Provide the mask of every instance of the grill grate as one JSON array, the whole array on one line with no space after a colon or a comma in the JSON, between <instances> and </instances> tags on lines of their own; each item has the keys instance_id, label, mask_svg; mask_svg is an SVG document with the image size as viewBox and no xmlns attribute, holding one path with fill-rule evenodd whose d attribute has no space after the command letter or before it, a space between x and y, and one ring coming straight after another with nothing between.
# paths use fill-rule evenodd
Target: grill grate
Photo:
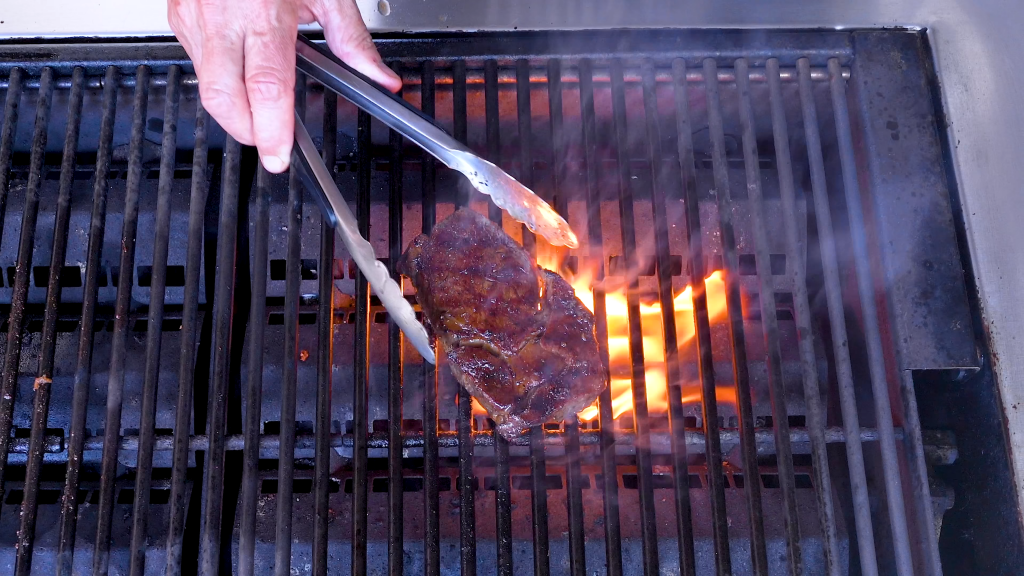
<instances>
[{"instance_id":1,"label":"grill grate","mask_svg":"<svg viewBox=\"0 0 1024 576\"><path fill-rule=\"evenodd\" d=\"M0 417L0 539L17 539L7 562L21 575L36 571L256 573L331 570L444 573L592 573L939 573L929 466L951 463L950 435L921 433L907 351L896 320L905 302L880 285L889 261L876 237L887 237L861 176L873 170L870 127L859 125L874 112L858 94L878 71L862 64L848 34L779 35L756 47L728 35L698 36L700 52L686 47L686 33L604 34L402 37L381 44L385 55L406 79L406 98L549 199L587 241L561 262L565 268L593 269L597 337L609 362L613 281L622 283L631 390L628 415L615 418L612 390L602 393L595 421L551 423L511 442L494 434L442 362L436 369L415 357L330 232L294 176L277 177L258 170L254 153L223 135L202 110L190 66L176 45L144 44L145 58L126 59L117 45L52 47L51 61L32 60L41 47L12 46L0 77L5 106L0 148L0 264L8 271L0 294L6 334ZM394 134L313 82L301 81L295 99L368 236L393 270L407 242L460 205L483 210L537 255L540 241ZM679 337L678 293L713 272L723 270L725 310L716 318L702 281L692 285L693 339ZM663 361L668 385L666 406L648 403L657 392L648 370ZM686 401L688 385L713 399L723 387L736 390L736 403ZM660 304L659 347L649 347L646 309ZM897 46L916 38L878 35Z\"/></svg>"}]
</instances>

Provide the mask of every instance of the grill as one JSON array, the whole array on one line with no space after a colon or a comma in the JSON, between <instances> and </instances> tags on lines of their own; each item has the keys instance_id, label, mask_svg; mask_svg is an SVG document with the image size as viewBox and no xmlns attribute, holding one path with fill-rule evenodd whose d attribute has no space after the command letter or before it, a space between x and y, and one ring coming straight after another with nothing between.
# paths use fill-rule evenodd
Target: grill
<instances>
[{"instance_id":1,"label":"grill","mask_svg":"<svg viewBox=\"0 0 1024 576\"><path fill-rule=\"evenodd\" d=\"M914 383L929 374L963 378L979 366L923 40L906 32L613 32L396 36L380 40L383 55L405 79L404 97L553 203L581 236L581 249L555 255L550 265L574 280L589 274L598 335L614 381L585 419L546 424L511 442L497 436L441 360L435 370L409 349L296 178L260 172L254 152L229 139L202 110L190 65L176 44L6 45L0 53L0 88L5 102L0 150L0 304L6 338L0 410L0 562L18 574L45 573L443 573L913 574L941 572L939 533L953 493L934 473L957 460L957 440L949 430L922 430ZM546 247L435 162L315 82L299 79L297 104L366 234L391 267L410 240L462 205L482 210L542 259Z\"/></svg>"}]
</instances>

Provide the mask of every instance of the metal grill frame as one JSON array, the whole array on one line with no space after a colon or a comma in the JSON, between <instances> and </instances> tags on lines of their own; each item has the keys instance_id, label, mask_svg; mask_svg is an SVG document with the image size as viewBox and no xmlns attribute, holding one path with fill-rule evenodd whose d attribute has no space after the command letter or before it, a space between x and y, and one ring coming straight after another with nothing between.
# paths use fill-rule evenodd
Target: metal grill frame
<instances>
[{"instance_id":1,"label":"metal grill frame","mask_svg":"<svg viewBox=\"0 0 1024 576\"><path fill-rule=\"evenodd\" d=\"M872 297L878 259L867 240L868 227L860 207L856 130L850 122L870 118L870 111L851 115L843 66L853 66L856 82L859 51L856 58L850 35L783 35L776 44L754 50L727 35L698 51L655 49L651 45L672 36L668 32L621 47L608 67L620 166L627 166L625 83L640 81L644 93L647 156L654 185L664 177L656 160L664 157L658 125L650 112L656 106L655 83L670 81L678 95L694 83L689 66L699 75L711 100L710 126L719 216L731 214L726 158L716 84L735 81L739 89L743 152L751 205L759 206L757 144L751 126L748 79L767 82L771 93L775 145L783 202L792 218L792 168L788 162L786 128L779 87L784 72L787 80L799 82L807 142L820 141L811 77L828 80L851 231L853 260L867 340L877 430L864 429L857 423L849 354L836 344L844 431L825 427L820 408L808 410L808 430L804 432L815 463L816 487L830 573L839 573L828 470L822 463L828 441L846 441L862 572L873 573L872 518L866 512L867 491L860 439L880 441L896 569L900 575L939 570L937 543L934 542L924 446L908 367L921 368L913 351L884 344L895 335L882 332ZM240 232L217 234L215 286L212 293L212 356L207 410L210 426L202 425L200 396L192 400L192 358L187 349L181 354L178 425L172 438L157 438L151 416L156 409L155 392L159 353L148 353L140 432L136 438L121 438L120 427L106 426L103 440L84 438L92 334L90 330L81 331L58 565L69 574L74 540L77 485L81 451L103 448L98 527L93 570L106 573L118 449L138 449L130 572L141 574L145 561L146 525L153 450L174 450L171 532L168 539L168 574L181 568L185 511L184 488L190 453L203 450L203 492L207 501L203 513L198 570L215 574L231 557L223 536L230 536L230 526L224 527L224 465L227 451L243 450L239 572L251 573L257 446L273 439L259 435L258 422L250 417L241 434L228 432L229 381L240 321L232 313L239 276L235 250L245 234L239 209L244 206L243 150L228 139L220 163L219 230ZM68 46L56 50L57 66L23 61L0 65L8 78L3 136L0 136L0 196L6 202L18 105L25 88L38 92L20 249L12 293L0 414L0 453L28 452L16 572L27 574L32 560L35 484L48 446L46 428L57 306L47 305L31 435L26 446L10 438L40 186L44 167L51 92L70 76L72 98L64 150L74 152L81 104L73 95L101 71L105 74L105 106L97 163L93 215L105 213L113 114L116 106L113 86L119 82L135 89L120 270L133 269L147 94L154 87L168 91L161 149L157 231L166 230L166 198L175 161L177 87L195 82L176 45L148 45L146 62L129 73L127 64L119 62L120 69L100 65L124 47L97 46L77 52ZM472 430L466 392L460 391L458 430L447 434L436 434L436 420L418 438L401 430L402 362L389 363L390 418L386 435L368 432L369 334L372 302L366 284L357 277L354 433L330 435L330 349L319 353L316 436L298 437L294 420L301 268L299 267L299 224L304 207L296 179L289 179L289 238L285 302L286 351L280 436L277 441L280 452L293 453L297 444L315 447L316 534L327 535L329 445L350 445L355 455L352 572L366 571L366 454L369 447L388 448L390 548L402 547L401 451L407 445L425 447L425 467L437 469L437 450L441 444L458 447L461 478L473 477L473 445L495 445L497 480L498 572L513 574L508 444L503 438ZM559 57L594 51L573 42L583 43L587 35L574 35L554 46L545 36L520 35L494 55L492 34L434 39L400 38L382 45L390 60L428 48L441 59L454 61L450 68L455 136L466 141L466 84L475 80L464 58L483 59L488 154L497 161L499 146L497 84L514 78L521 97L517 99L520 133L531 133L529 99L522 96L538 67L530 62L545 61L551 107L561 97L562 74ZM583 445L600 444L604 471L606 561L609 574L623 573L618 520L615 443L624 437L611 425L610 396L602 395L600 432L580 430L573 422L562 434L536 428L525 441L529 443L534 490L530 492L534 518L546 516L546 491L536 489L545 479L545 445L564 444L571 455ZM788 536L786 546L790 573L799 573L800 547L795 517L792 459L785 456L798 432L788 430L785 403L775 400L781 394L774 298L760 298L771 371L774 426L771 432L755 431L749 403L741 401L739 430L746 470L757 470L757 447L770 441L778 454ZM721 432L714 402L704 403L703 431L684 430L678 395L671 395L669 440L676 470L686 465L687 448L701 445L708 459L717 572L730 572L721 461ZM828 260L837 253L829 230L832 213L825 165L819 147L807 147L834 343L845 341L839 261ZM747 376L736 246L727 217L720 220L731 324L734 377L742 392ZM107 422L120 422L124 340L128 336L132 274L120 275L114 325L114 351L107 396ZM643 571L655 574L660 569L649 444L635 441L642 518ZM628 291L636 438L650 438L644 381L642 338L639 331L639 303L636 285ZM598 198L592 83L596 81L590 59L580 59L576 79L580 92L591 209ZM283 458L279 470L276 572L287 573L291 559L292 458ZM370 117L358 115L357 210L368 234L371 167ZM695 574L686 474L674 474L680 573ZM715 396L710 328L701 288L694 286L695 325L704 397ZM182 331L186 338L196 339L201 245L189 246ZM665 211L655 210L655 236L659 247L655 264L662 309L670 310L673 302ZM754 573L767 573L764 528L757 519L760 508L758 482L746 482L753 546L751 556ZM439 573L436 474L425 474L427 510L427 573ZM206 121L201 111L196 129L192 199L200 207L207 191ZM621 228L626 260L634 261L633 201L628 169L619 171ZM699 214L687 208L688 266L693 277L704 277ZM692 144L680 137L678 149L685 206L697 205ZM94 312L101 227L94 247L91 235L81 325ZM267 247L258 232L265 225L269 181L262 173L257 179L255 255L264 266ZM460 554L463 574L476 568L473 514L462 514ZM393 135L390 140L390 202L401 204L402 142ZM163 318L162 299L152 298L148 309L147 351L159 351ZM534 573L548 573L548 535L545 523L534 523ZM583 574L587 563L580 524L570 522L570 570ZM424 162L423 230L429 230L435 216L432 161ZM434 74L432 60L421 64L423 107L430 114L434 83L447 80ZM567 476L570 517L581 518L579 471L570 467ZM166 275L166 246L156 248L151 286L161 294ZM762 294L772 294L772 273L768 270L765 243L759 241L758 277ZM889 388L900 389L904 403L901 414L906 419L903 429L894 430ZM903 489L897 460L897 441L910 453L909 490ZM327 573L327 538L314 543L316 573ZM69 189L75 160L65 151L61 166L61 193ZM959 354L971 366L970 353L963 353L963 337L947 337L947 358ZM59 296L60 267L51 265L47 296L54 304ZM474 510L474 489L464 481L459 493L463 510ZM687 97L676 97L676 120L680 129L688 123ZM587 218L592 247L601 248L600 218ZM670 338L665 339L669 373L678 372L677 348ZM807 292L796 292L797 318L809 318ZM887 294L892 316L910 306L899 294ZM397 330L391 328L389 358L398 358L403 346ZM259 379L249 378L247 401L258 406ZM332 298L319 298L320 318L333 319ZM595 294L599 338L607 330L602 321L603 294ZM389 237L390 263L401 251L401 234ZM389 554L389 573L402 573L402 554ZM205 214L196 208L190 214L190 230L198 231ZM561 114L552 114L552 140L560 142ZM533 167L530 146L520 145L521 166ZM324 114L325 134L335 134L338 117ZM263 322L250 322L248 338L262 339ZM892 378L886 355L897 356L898 372L906 377ZM54 236L54 263L67 241L62 235ZM189 435L188 411L196 401L195 434ZM321 248L333 252L333 234L321 234ZM651 186L655 205L667 202L658 185ZM956 319L968 316L964 308L938 312ZM390 230L400 230L401 211L392 211ZM673 314L664 314L666 335L674 335ZM623 61L641 60L638 74L623 67ZM255 347L249 357L251 368L263 365ZM564 197L556 196L554 205L565 214L569 210ZM436 398L425 401L425 414L437 413ZM814 355L808 339L800 339L801 353ZM811 390L818 375L806 372L804 385ZM751 63L763 68L763 76L746 74ZM933 359L928 368L961 367ZM331 323L321 321L320 338L330 335ZM321 290L330 290L330 275L321 273ZM566 176L553 171L555 191ZM911 519L904 514L906 493L910 498ZM532 186L532 171L517 175ZM673 46L685 45L686 34L679 34ZM255 319L263 314L258 305L249 309ZM254 278L266 277L267 270L253 269ZM882 256L887 271L898 266ZM334 268L323 256L320 270ZM924 544L915 548L910 540L924 537ZM428 367L425 382L437 381ZM498 60L516 62L512 67L498 65ZM958 284L949 289L955 304ZM796 238L786 239L796 253ZM491 217L500 219L500 212L490 208Z\"/></svg>"}]
</instances>

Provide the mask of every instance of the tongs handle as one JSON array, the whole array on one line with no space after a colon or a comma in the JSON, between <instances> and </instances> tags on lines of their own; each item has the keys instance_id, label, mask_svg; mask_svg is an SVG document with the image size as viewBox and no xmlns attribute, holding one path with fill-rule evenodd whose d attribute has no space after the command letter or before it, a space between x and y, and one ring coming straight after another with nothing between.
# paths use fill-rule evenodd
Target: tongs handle
<instances>
[{"instance_id":1,"label":"tongs handle","mask_svg":"<svg viewBox=\"0 0 1024 576\"><path fill-rule=\"evenodd\" d=\"M452 137L439 127L427 116L409 104L343 63L309 40L300 35L297 41L297 68L354 103L358 107L366 111L428 152L450 168L456 169L458 160L452 157L452 152L472 153L470 149Z\"/></svg>"},{"instance_id":2,"label":"tongs handle","mask_svg":"<svg viewBox=\"0 0 1024 576\"><path fill-rule=\"evenodd\" d=\"M297 42L315 51L322 57L328 59L342 70L362 81L374 91L390 99L395 103L403 107L409 112L418 116L426 122L433 125L447 135L446 131L435 123L434 119L424 113L396 94L387 89L372 79L338 59L322 47L299 34ZM338 81L345 82L351 85L351 78L344 78L345 75L338 75ZM309 65L319 67L320 61L314 63L307 58ZM334 75L331 70L324 69L324 73ZM304 71L300 58L298 68ZM333 89L335 85L324 83ZM377 98L377 94L373 92L372 97ZM303 53L297 50L299 56ZM367 93L365 90L359 93ZM347 97L346 93L341 94Z\"/></svg>"}]
</instances>

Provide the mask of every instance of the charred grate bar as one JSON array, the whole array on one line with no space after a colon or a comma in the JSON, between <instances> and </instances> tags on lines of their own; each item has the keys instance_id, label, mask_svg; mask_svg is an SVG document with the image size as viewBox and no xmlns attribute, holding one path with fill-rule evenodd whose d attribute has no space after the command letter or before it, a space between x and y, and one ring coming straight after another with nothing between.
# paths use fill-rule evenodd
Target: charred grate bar
<instances>
[{"instance_id":1,"label":"charred grate bar","mask_svg":"<svg viewBox=\"0 0 1024 576\"><path fill-rule=\"evenodd\" d=\"M948 431L920 429L911 370L971 367L974 343L951 222L888 218L892 200L868 184L883 177L920 190L921 211L949 209L948 190L912 169L877 174L881 137L942 157L905 128L923 120L883 107L870 93L927 91L922 62L902 76L878 64L878 50L920 55L918 36L892 33L764 34L756 43L733 33L647 32L406 36L381 41L383 54L406 80L403 97L549 200L586 240L578 251L555 251L394 133L310 80L298 82L297 104L367 234L392 271L407 243L462 205L486 213L547 267L565 276L595 313L601 352L611 369L611 387L576 420L547 423L510 442L499 436L441 359L436 369L425 364L403 340L294 177L270 175L202 111L191 67L176 44L135 45L132 61L123 45L6 46L0 72L4 115L0 137L0 308L6 335L0 418L0 541L12 544L0 558L18 574L45 571L288 574L293 570L407 573L829 573L938 573L942 500L929 496L933 469L956 460L956 441ZM930 237L929 262L946 276L929 280L929 301L913 283L891 285L892 272L913 264L891 246L914 232ZM963 322L965 333L933 330Z\"/></svg>"}]
</instances>

